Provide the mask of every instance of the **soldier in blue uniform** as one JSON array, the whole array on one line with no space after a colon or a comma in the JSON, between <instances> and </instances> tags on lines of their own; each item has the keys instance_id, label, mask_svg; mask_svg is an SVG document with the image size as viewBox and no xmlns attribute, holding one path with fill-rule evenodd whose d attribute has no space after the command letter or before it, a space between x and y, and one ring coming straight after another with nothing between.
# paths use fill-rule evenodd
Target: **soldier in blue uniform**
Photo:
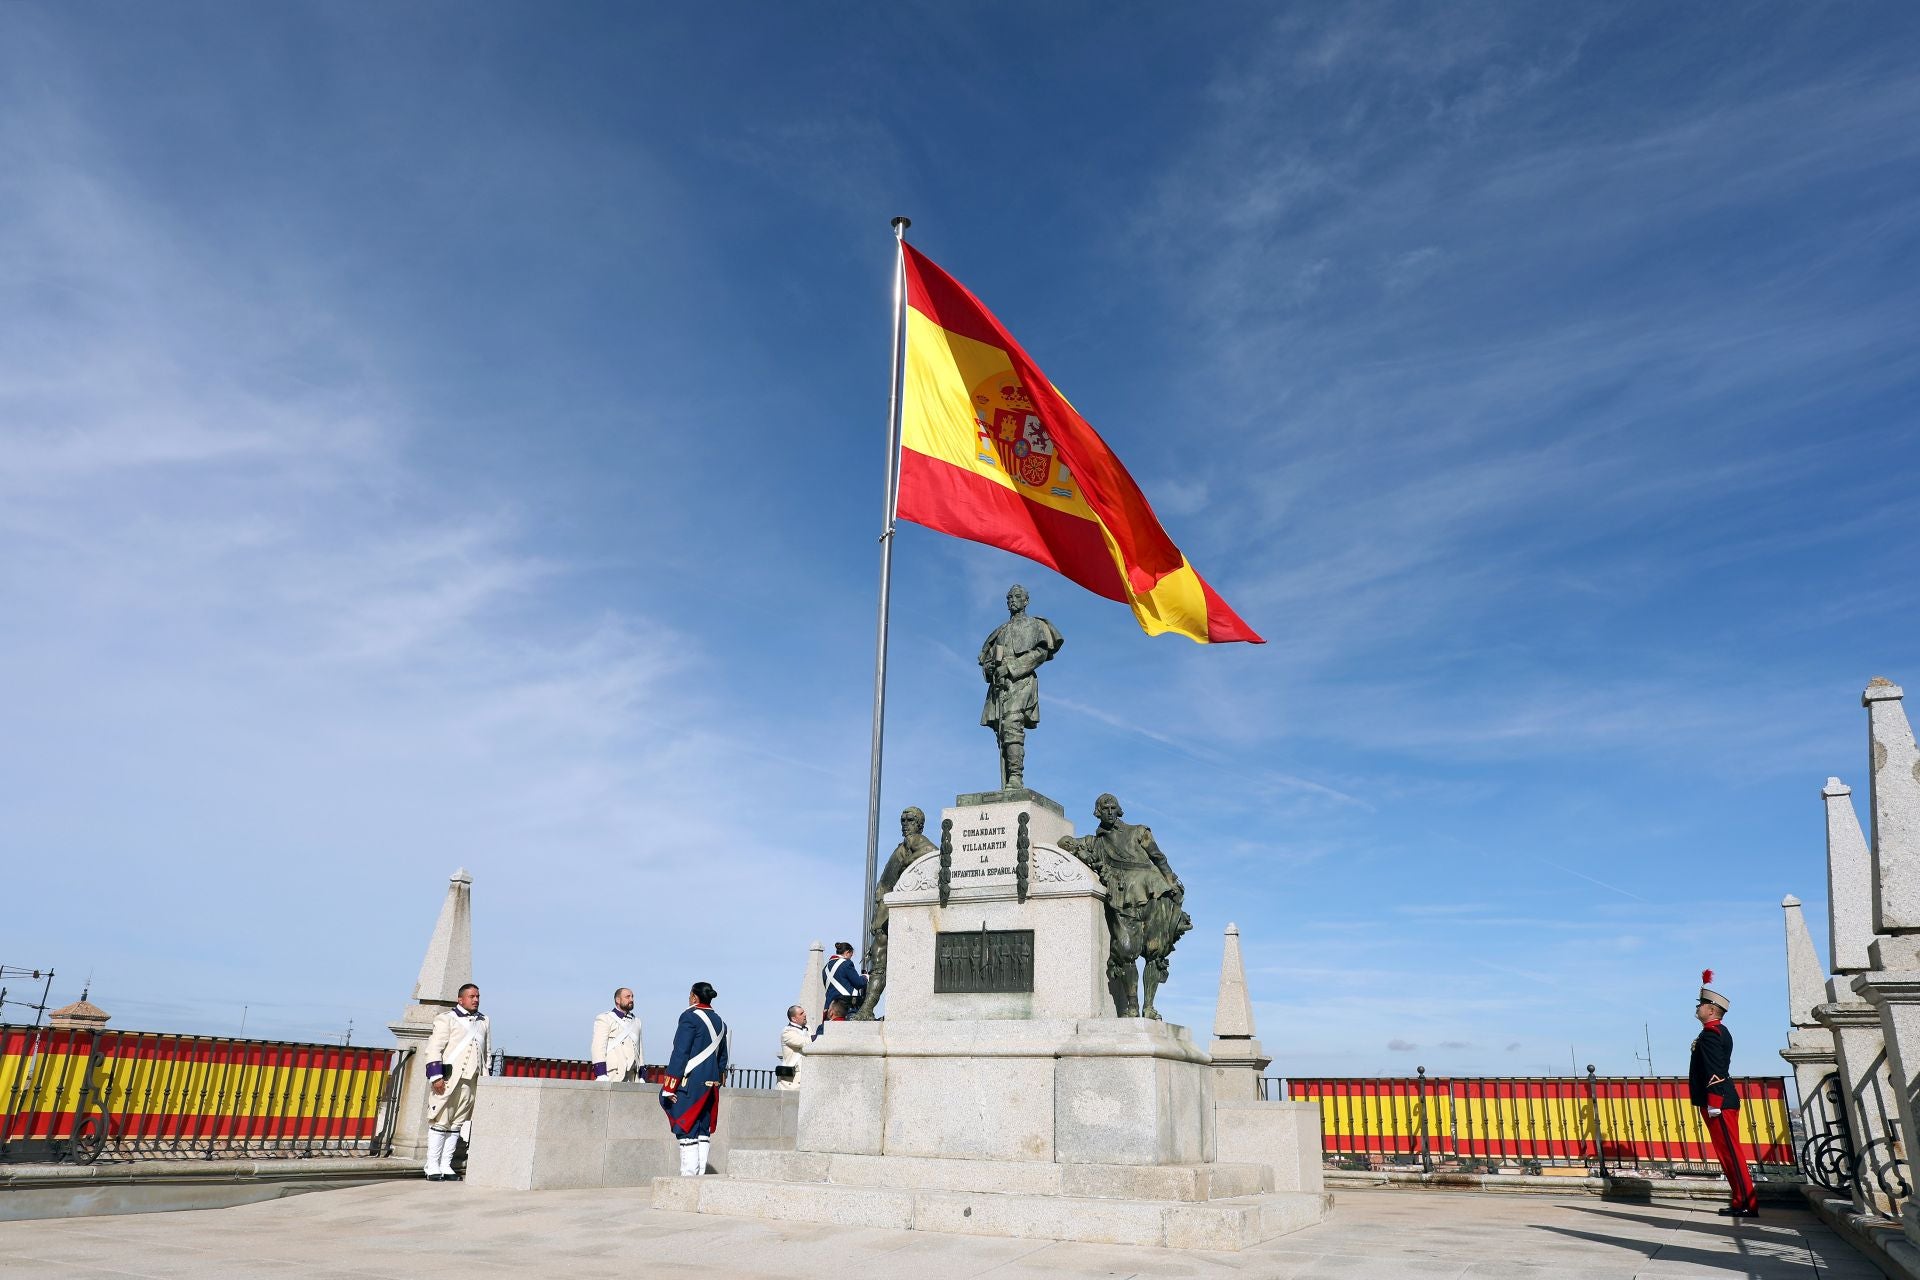
<instances>
[{"instance_id":1,"label":"soldier in blue uniform","mask_svg":"<svg viewBox=\"0 0 1920 1280\"><path fill-rule=\"evenodd\" d=\"M835 954L824 964L822 973L826 1000L830 1003L835 1000L844 1000L848 1014L859 1009L868 986L868 977L860 972L853 958L854 949L851 943L842 941L835 944Z\"/></svg>"},{"instance_id":2,"label":"soldier in blue uniform","mask_svg":"<svg viewBox=\"0 0 1920 1280\"><path fill-rule=\"evenodd\" d=\"M708 982L695 982L689 992L688 1008L680 1015L666 1077L662 1080L661 1103L680 1148L680 1176L696 1176L707 1172L711 1138L716 1128L721 1088L729 1061L729 1034L726 1025L711 1007L717 993Z\"/></svg>"},{"instance_id":3,"label":"soldier in blue uniform","mask_svg":"<svg viewBox=\"0 0 1920 1280\"><path fill-rule=\"evenodd\" d=\"M1732 1036L1721 1023L1730 1001L1708 985L1714 980L1712 970L1704 970L1695 1013L1703 1028L1692 1044L1689 1069L1690 1101L1700 1112L1718 1160L1731 1189L1731 1204L1718 1212L1725 1217L1759 1217L1757 1190L1748 1172L1740 1144L1738 1123L1741 1099L1731 1077Z\"/></svg>"}]
</instances>

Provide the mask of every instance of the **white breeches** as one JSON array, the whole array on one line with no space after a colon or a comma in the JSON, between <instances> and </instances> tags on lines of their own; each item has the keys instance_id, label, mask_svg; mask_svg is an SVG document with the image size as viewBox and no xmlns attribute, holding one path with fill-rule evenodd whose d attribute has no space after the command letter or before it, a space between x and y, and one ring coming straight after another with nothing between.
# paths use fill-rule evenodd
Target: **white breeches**
<instances>
[{"instance_id":1,"label":"white breeches","mask_svg":"<svg viewBox=\"0 0 1920 1280\"><path fill-rule=\"evenodd\" d=\"M429 1085L427 1104L429 1126L436 1129L458 1130L472 1117L477 1081L471 1078L462 1078L449 1082L444 1093L435 1094Z\"/></svg>"}]
</instances>

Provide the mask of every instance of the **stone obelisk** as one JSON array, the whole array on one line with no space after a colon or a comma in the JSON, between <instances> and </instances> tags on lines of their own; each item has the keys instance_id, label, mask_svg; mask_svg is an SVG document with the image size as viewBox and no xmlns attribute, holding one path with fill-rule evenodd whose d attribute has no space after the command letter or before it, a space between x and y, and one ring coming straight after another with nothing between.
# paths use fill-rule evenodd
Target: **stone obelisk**
<instances>
[{"instance_id":1,"label":"stone obelisk","mask_svg":"<svg viewBox=\"0 0 1920 1280\"><path fill-rule=\"evenodd\" d=\"M412 1002L396 1022L388 1025L395 1037L396 1048L416 1050L396 1089L393 1156L409 1159L423 1159L426 1150L425 1077L418 1053L430 1036L434 1019L443 1011L454 1007L460 986L472 980L471 913L471 876L463 867L453 872L412 993Z\"/></svg>"},{"instance_id":2,"label":"stone obelisk","mask_svg":"<svg viewBox=\"0 0 1920 1280\"><path fill-rule=\"evenodd\" d=\"M1219 1101L1251 1101L1259 1099L1260 1077L1271 1060L1263 1050L1256 1033L1253 1012L1246 981L1239 932L1235 923L1226 925L1219 992L1217 999L1213 1038L1208 1050L1213 1064L1215 1095Z\"/></svg>"}]
</instances>

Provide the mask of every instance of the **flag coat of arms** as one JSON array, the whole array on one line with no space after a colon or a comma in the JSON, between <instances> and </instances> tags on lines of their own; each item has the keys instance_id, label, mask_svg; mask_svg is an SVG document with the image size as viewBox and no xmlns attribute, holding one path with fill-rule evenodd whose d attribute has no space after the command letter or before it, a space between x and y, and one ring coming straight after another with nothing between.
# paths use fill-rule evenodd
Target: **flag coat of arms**
<instances>
[{"instance_id":1,"label":"flag coat of arms","mask_svg":"<svg viewBox=\"0 0 1920 1280\"><path fill-rule=\"evenodd\" d=\"M974 295L911 246L903 244L906 305L901 403L898 516L923 526L1013 552L1052 568L1090 591L1130 606L1141 627L1150 634L1177 633L1203 643L1264 642L1210 587L1168 537L1138 486L1113 452Z\"/></svg>"}]
</instances>

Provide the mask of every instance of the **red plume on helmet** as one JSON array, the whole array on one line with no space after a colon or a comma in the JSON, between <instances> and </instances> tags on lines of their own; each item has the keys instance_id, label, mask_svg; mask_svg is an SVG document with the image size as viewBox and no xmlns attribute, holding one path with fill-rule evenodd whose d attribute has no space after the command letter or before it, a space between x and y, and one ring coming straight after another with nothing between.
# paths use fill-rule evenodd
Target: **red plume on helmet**
<instances>
[{"instance_id":1,"label":"red plume on helmet","mask_svg":"<svg viewBox=\"0 0 1920 1280\"><path fill-rule=\"evenodd\" d=\"M1701 984L1698 1000L1702 1003L1712 1004L1724 1013L1730 1008L1730 1002L1725 996L1711 988L1714 976L1712 969L1702 969Z\"/></svg>"}]
</instances>

